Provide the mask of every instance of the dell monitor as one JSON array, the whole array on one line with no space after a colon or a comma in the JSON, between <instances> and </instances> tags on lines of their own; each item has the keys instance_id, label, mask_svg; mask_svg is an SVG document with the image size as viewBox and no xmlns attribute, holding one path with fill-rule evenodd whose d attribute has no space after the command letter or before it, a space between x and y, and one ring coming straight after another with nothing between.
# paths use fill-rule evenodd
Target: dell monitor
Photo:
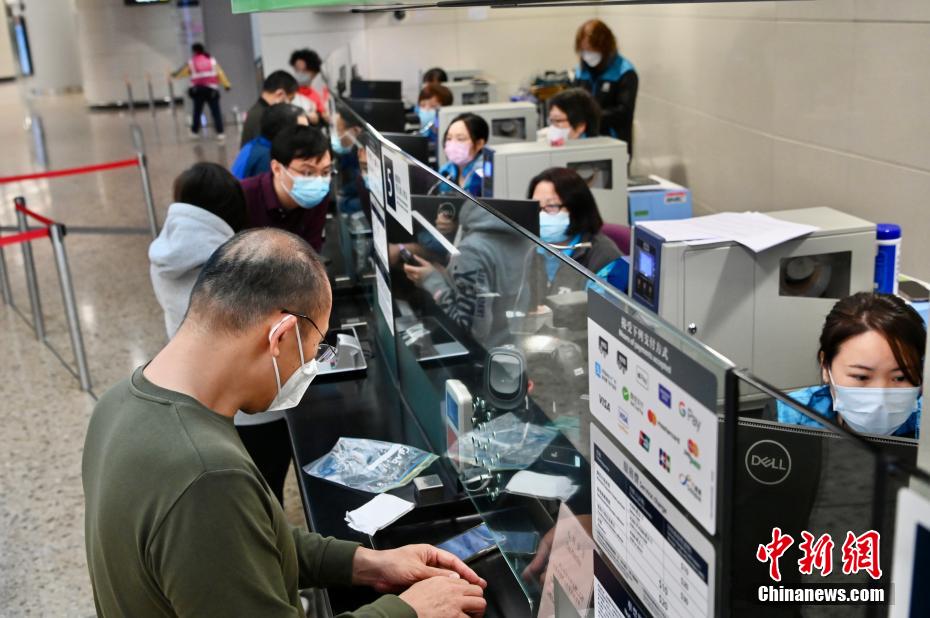
<instances>
[{"instance_id":1,"label":"dell monitor","mask_svg":"<svg viewBox=\"0 0 930 618\"><path fill-rule=\"evenodd\" d=\"M401 132L405 129L406 117L403 102L398 100L360 98L352 98L345 100L349 107L353 110L375 129L384 132Z\"/></svg>"},{"instance_id":2,"label":"dell monitor","mask_svg":"<svg viewBox=\"0 0 930 618\"><path fill-rule=\"evenodd\" d=\"M350 84L350 95L352 98L367 99L379 99L402 100L402 82L398 81L386 81L364 80L353 79Z\"/></svg>"}]
</instances>

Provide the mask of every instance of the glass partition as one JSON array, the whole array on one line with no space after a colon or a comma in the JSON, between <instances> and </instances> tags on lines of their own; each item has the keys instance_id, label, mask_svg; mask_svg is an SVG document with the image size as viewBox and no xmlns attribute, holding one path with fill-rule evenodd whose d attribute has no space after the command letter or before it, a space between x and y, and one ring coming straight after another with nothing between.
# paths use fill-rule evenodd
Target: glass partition
<instances>
[{"instance_id":1,"label":"glass partition","mask_svg":"<svg viewBox=\"0 0 930 618\"><path fill-rule=\"evenodd\" d=\"M916 469L918 440L900 437L858 434L823 416L826 409L810 400L819 410L808 408L747 373L735 371L729 399L738 420L729 427L733 435L730 465L733 470L730 554L732 573L731 615L792 616L887 616L893 602L901 602L911 591L892 581L898 499L915 478L927 477ZM816 594L817 587L825 589L824 593L851 594L853 590L867 590L874 603L819 605L812 596L799 603L784 603L787 594ZM772 570L778 562L778 573Z\"/></svg>"},{"instance_id":2,"label":"glass partition","mask_svg":"<svg viewBox=\"0 0 930 618\"><path fill-rule=\"evenodd\" d=\"M874 580L866 571L845 575L841 553L850 531L865 546L874 530L883 542L878 567L890 574L897 495L915 473L916 442L890 438L864 438L825 420L822 428L779 423L779 406L813 422L819 417L633 301L540 240L538 203L476 199L433 170L435 147L380 133L343 100L334 101L331 129L339 149L338 213L343 251L353 281L371 284L371 303L380 350L431 445L480 514L536 616L582 616L594 604L609 616L612 606L628 615L687 616L766 615L779 616L886 615L880 606L835 606L770 603L758 599L760 587L770 584L768 550L780 546L773 529L792 536L792 545L782 556L781 585L829 584L849 589L885 585L889 578ZM805 532L834 542L834 570L826 577L799 573L798 554Z\"/></svg>"}]
</instances>

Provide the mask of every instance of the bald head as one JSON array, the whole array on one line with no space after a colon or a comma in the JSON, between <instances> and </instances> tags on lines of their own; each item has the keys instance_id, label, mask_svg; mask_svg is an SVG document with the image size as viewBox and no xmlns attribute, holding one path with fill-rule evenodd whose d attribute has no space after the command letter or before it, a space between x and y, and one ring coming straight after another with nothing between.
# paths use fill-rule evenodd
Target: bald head
<instances>
[{"instance_id":1,"label":"bald head","mask_svg":"<svg viewBox=\"0 0 930 618\"><path fill-rule=\"evenodd\" d=\"M205 264L192 291L190 306L185 320L212 331L219 331L234 334L243 332L285 309L314 317L328 313L331 303L331 293L325 269L319 258L306 241L291 233L271 228L259 228L240 232L218 248Z\"/></svg>"}]
</instances>

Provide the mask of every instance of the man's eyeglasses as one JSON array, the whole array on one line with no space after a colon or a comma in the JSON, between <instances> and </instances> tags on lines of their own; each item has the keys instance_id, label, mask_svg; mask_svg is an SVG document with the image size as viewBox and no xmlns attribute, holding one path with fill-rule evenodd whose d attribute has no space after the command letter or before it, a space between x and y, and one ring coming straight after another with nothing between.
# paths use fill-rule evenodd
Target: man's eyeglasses
<instances>
[{"instance_id":1,"label":"man's eyeglasses","mask_svg":"<svg viewBox=\"0 0 930 618\"><path fill-rule=\"evenodd\" d=\"M316 361L321 364L326 363L330 363L336 358L336 348L329 344L325 343L325 336L314 321L309 316L285 309L281 309L281 313L288 314L304 319L310 322L320 335L321 341L318 347L315 357Z\"/></svg>"}]
</instances>

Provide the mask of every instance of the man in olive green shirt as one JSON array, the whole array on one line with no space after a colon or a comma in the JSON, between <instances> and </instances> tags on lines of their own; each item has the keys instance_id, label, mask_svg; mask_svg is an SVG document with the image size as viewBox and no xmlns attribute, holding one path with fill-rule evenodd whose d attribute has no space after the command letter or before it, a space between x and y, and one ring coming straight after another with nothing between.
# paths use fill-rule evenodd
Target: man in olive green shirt
<instances>
[{"instance_id":1,"label":"man in olive green shirt","mask_svg":"<svg viewBox=\"0 0 930 618\"><path fill-rule=\"evenodd\" d=\"M348 616L393 618L479 615L484 611L483 580L453 555L424 544L380 552L290 527L280 506L238 438L232 419L237 409L256 412L293 404L301 398L316 370L314 356L324 336L318 325L328 325L332 299L326 275L316 254L303 239L281 230L259 229L242 232L220 247L205 265L194 288L188 313L175 337L146 367L137 369L130 379L116 385L99 400L88 427L83 462L87 559L99 617L303 617L298 588L334 585L369 585L382 592L395 592L359 609Z\"/></svg>"}]
</instances>

